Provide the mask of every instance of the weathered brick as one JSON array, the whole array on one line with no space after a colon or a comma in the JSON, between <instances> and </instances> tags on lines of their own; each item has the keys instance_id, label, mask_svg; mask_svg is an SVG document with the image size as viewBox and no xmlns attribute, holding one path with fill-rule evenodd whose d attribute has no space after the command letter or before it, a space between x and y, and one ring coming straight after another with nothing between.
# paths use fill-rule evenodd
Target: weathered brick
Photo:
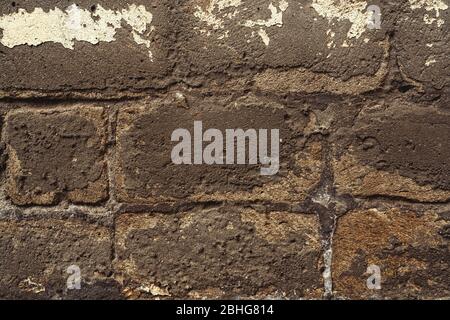
<instances>
[{"instance_id":1,"label":"weathered brick","mask_svg":"<svg viewBox=\"0 0 450 320\"><path fill-rule=\"evenodd\" d=\"M337 228L333 243L333 280L336 295L341 297L361 299L373 298L378 299L417 299L450 298L450 292L450 250L449 233L450 223L449 214L441 210L432 208L423 210L406 209L390 206L386 206L382 209L371 208L352 211L338 220ZM380 267L381 285L381 290L368 289L367 280L374 272L366 272L370 264Z\"/></svg>"},{"instance_id":2,"label":"weathered brick","mask_svg":"<svg viewBox=\"0 0 450 320\"><path fill-rule=\"evenodd\" d=\"M150 203L184 201L200 202L219 201L270 201L275 202L302 201L319 181L322 168L322 149L320 141L307 140L307 129L310 119L301 110L285 108L280 104L250 96L243 97L238 99L209 97L200 99L192 96L187 96L188 106L184 108L171 103L156 100L139 105L121 109L118 116L117 141L116 185L118 200L122 202L135 203ZM213 127L223 132L227 129L274 129L280 129L280 169L277 175L263 176L260 171L261 165L177 165L172 163L171 156L172 148L179 143L171 141L172 132L179 128L186 128L193 134L194 120L202 120L204 131Z\"/></svg>"},{"instance_id":3,"label":"weathered brick","mask_svg":"<svg viewBox=\"0 0 450 320\"><path fill-rule=\"evenodd\" d=\"M76 6L64 1L35 0L15 2L1 2L0 8L0 95L10 96L65 95L85 95L118 96L151 88L160 88L170 83L170 75L173 63L169 58L170 50L173 50L173 32L170 26L170 1L160 0L156 1L136 0L129 4L119 0L99 1L80 0L76 2Z\"/></svg>"},{"instance_id":4,"label":"weathered brick","mask_svg":"<svg viewBox=\"0 0 450 320\"><path fill-rule=\"evenodd\" d=\"M116 236L115 240L117 257L115 265L116 277L123 277L124 293L130 297L201 298L238 298L261 297L296 298L300 297L320 298L322 294L322 283L319 263L321 259L317 217L312 215L292 214L281 212L266 214L257 213L252 210L228 207L182 213L174 215L154 214L125 214L118 217L116 223Z\"/></svg>"},{"instance_id":5,"label":"weathered brick","mask_svg":"<svg viewBox=\"0 0 450 320\"><path fill-rule=\"evenodd\" d=\"M119 298L119 288L108 278L111 274L112 240L112 232L108 227L76 219L36 218L24 217L16 219L0 220L0 249L2 253L0 257L0 298L30 299L51 298L55 299L88 298ZM80 268L82 281L80 290L68 290L66 286L68 277L67 268L73 264Z\"/></svg>"},{"instance_id":6,"label":"weathered brick","mask_svg":"<svg viewBox=\"0 0 450 320\"><path fill-rule=\"evenodd\" d=\"M19 205L46 205L55 204L64 199L77 203L93 204L106 199L108 195L108 185L106 165L104 158L106 139L106 119L103 108L77 105L73 107L61 109L18 109L7 114L5 126L5 138L8 153L6 190L13 203Z\"/></svg>"},{"instance_id":7,"label":"weathered brick","mask_svg":"<svg viewBox=\"0 0 450 320\"><path fill-rule=\"evenodd\" d=\"M368 17L366 1L356 1L352 2L323 0L291 1L287 0L273 1L264 0L250 1L189 0L183 5L183 31L180 35L180 57L183 63L185 75L194 79L193 81L206 83L205 74L210 78L222 83L228 77L245 77L255 75L255 85L262 90L281 92L328 92L353 94L373 90L380 86L387 72L387 59L389 48L386 33L391 23L383 23L381 29L370 30L367 26ZM390 10L384 8L392 5L374 1L386 14L385 20L389 21Z\"/></svg>"},{"instance_id":8,"label":"weathered brick","mask_svg":"<svg viewBox=\"0 0 450 320\"><path fill-rule=\"evenodd\" d=\"M430 1L414 0L405 1L403 9L404 14L399 14L398 25L395 40L395 44L398 52L397 57L398 62L403 78L411 84L423 89L431 87L437 89L441 89L450 85L450 66L448 59L450 48L450 11L448 7L449 2L445 0Z\"/></svg>"},{"instance_id":9,"label":"weathered brick","mask_svg":"<svg viewBox=\"0 0 450 320\"><path fill-rule=\"evenodd\" d=\"M450 167L448 161L450 154L450 114L446 111L432 106L424 107L395 98L367 103L361 110L351 125L341 129L336 136L334 145L335 153L333 164L337 189L341 193L348 193L358 197L372 197L377 196L396 197L425 202L441 202L450 200Z\"/></svg>"}]
</instances>

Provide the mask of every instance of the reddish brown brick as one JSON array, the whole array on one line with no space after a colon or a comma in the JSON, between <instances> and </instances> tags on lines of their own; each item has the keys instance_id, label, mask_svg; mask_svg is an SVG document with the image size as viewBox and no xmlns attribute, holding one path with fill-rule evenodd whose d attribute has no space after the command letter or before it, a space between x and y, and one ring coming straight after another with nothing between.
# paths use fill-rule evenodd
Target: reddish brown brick
<instances>
[{"instance_id":1,"label":"reddish brown brick","mask_svg":"<svg viewBox=\"0 0 450 320\"><path fill-rule=\"evenodd\" d=\"M368 298L423 299L443 298L447 300L450 296L450 276L449 215L444 209L433 208L423 209L406 208L402 209L394 206L386 206L382 209L372 208L352 211L338 220L337 229L333 243L333 280L336 296L360 299ZM369 276L373 275L373 271L367 272L369 265L375 265L379 267L381 279L381 290L370 290L366 283Z\"/></svg>"}]
</instances>

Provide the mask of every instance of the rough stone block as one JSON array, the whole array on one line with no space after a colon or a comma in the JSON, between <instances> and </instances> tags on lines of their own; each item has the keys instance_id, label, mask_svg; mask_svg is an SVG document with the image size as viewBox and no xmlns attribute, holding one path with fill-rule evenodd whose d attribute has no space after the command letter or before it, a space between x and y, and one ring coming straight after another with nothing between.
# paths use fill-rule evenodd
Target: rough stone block
<instances>
[{"instance_id":1,"label":"rough stone block","mask_svg":"<svg viewBox=\"0 0 450 320\"><path fill-rule=\"evenodd\" d=\"M357 116L351 126L340 130L334 141L335 156L333 160L333 164L337 189L341 193L348 193L357 197L385 197L400 198L424 202L442 202L450 200L450 167L448 161L450 154L450 114L446 111L432 106L426 107L417 105L397 99L389 99L383 102L368 103Z\"/></svg>"},{"instance_id":2,"label":"rough stone block","mask_svg":"<svg viewBox=\"0 0 450 320\"><path fill-rule=\"evenodd\" d=\"M170 25L170 5L164 0L156 1L136 0L128 4L121 1L96 1L80 0L74 4L64 1L34 0L36 1L1 2L0 8L0 96L78 95L83 96L118 96L135 93L150 88L161 88L170 83L170 75L173 63L169 56L173 46L173 32Z\"/></svg>"},{"instance_id":3,"label":"rough stone block","mask_svg":"<svg viewBox=\"0 0 450 320\"><path fill-rule=\"evenodd\" d=\"M185 96L187 107L180 107L171 102L153 101L130 107L121 109L118 117L117 138L116 181L117 197L120 202L135 203L154 203L184 201L192 202L227 201L253 201L292 202L304 200L310 190L319 183L322 166L321 141L308 140L307 131L310 118L299 110L288 109L277 103L250 96L243 97L238 99L209 97L200 99L193 96ZM189 130L193 139L194 133L194 121L202 121L203 131L213 128L220 130L224 136L225 146L225 129L268 129L268 137L271 129L278 129L280 137L280 168L277 174L265 176L261 174L261 167L269 167L258 164L248 165L248 142L246 164L173 164L171 157L172 150L180 142L172 142L171 137L174 130L181 128ZM224 158L230 150L224 150ZM210 142L204 142L203 147L207 146ZM195 148L191 142L193 154Z\"/></svg>"},{"instance_id":4,"label":"rough stone block","mask_svg":"<svg viewBox=\"0 0 450 320\"><path fill-rule=\"evenodd\" d=\"M325 92L355 94L379 88L387 72L387 59L389 48L386 33L391 23L381 24L379 29L369 29L368 22L370 14L367 10L368 4L364 1L336 1L326 0L298 1L280 0L274 1L262 0L252 1L192 0L186 2L182 8L184 26L180 38L180 58L184 63L185 76L194 78L199 82L206 82L204 75L218 82L224 81L228 77L243 77L255 75L255 85L261 90L280 92ZM384 9L391 5L374 1Z\"/></svg>"},{"instance_id":5,"label":"rough stone block","mask_svg":"<svg viewBox=\"0 0 450 320\"><path fill-rule=\"evenodd\" d=\"M78 105L63 109L31 109L25 108L12 111L7 115L5 122L5 138L8 153L6 191L15 205L48 205L55 204L64 199L74 203L94 204L106 199L108 195L108 183L106 163L104 158L106 143L106 119L103 108Z\"/></svg>"},{"instance_id":6,"label":"rough stone block","mask_svg":"<svg viewBox=\"0 0 450 320\"><path fill-rule=\"evenodd\" d=\"M397 48L398 62L403 78L411 84L423 90L428 88L441 89L450 85L450 66L448 59L450 48L450 17L449 2L445 0L410 0L405 2L403 9L404 14L399 14L398 25L395 40L395 44Z\"/></svg>"},{"instance_id":7,"label":"rough stone block","mask_svg":"<svg viewBox=\"0 0 450 320\"><path fill-rule=\"evenodd\" d=\"M0 297L4 299L85 299L120 298L118 286L109 277L112 273L111 263L112 251L111 247L112 239L111 228L75 219L37 218L23 217L15 219L0 219L0 249L2 253L0 257ZM68 290L67 281L71 275L66 270L73 265L80 267L81 285L81 290L74 289Z\"/></svg>"},{"instance_id":8,"label":"rough stone block","mask_svg":"<svg viewBox=\"0 0 450 320\"><path fill-rule=\"evenodd\" d=\"M340 297L363 299L432 299L441 298L448 299L450 295L450 268L449 234L450 222L449 214L441 209L434 209L416 210L390 206L386 206L382 209L371 208L352 211L339 219L333 243L333 277L335 294ZM368 289L367 280L377 272L373 267L367 272L370 266L378 266L381 283L381 290Z\"/></svg>"},{"instance_id":9,"label":"rough stone block","mask_svg":"<svg viewBox=\"0 0 450 320\"><path fill-rule=\"evenodd\" d=\"M318 220L316 216L278 212L262 214L249 209L240 209L228 207L188 212L174 215L154 214L125 214L118 217L116 223L116 236L115 240L117 257L115 267L116 275L123 278L124 292L128 297L173 298L268 298L320 298L322 294L322 278L319 269L321 254Z\"/></svg>"}]
</instances>

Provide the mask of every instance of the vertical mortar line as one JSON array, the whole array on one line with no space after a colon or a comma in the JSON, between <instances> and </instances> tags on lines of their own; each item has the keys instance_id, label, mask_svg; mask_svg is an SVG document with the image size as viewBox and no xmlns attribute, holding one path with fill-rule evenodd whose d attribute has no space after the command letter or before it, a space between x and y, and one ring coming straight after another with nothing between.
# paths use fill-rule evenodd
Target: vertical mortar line
<instances>
[{"instance_id":1,"label":"vertical mortar line","mask_svg":"<svg viewBox=\"0 0 450 320\"><path fill-rule=\"evenodd\" d=\"M115 154L116 146L116 133L118 109L117 105L113 102L105 107L107 116L107 147L105 155L106 159L108 179L108 185L109 197L106 205L106 209L112 216L112 224L111 258L110 256L111 261L112 277L114 278L115 273L114 262L116 258L115 246L116 220L116 214L118 206L115 197L116 194L114 169L116 160Z\"/></svg>"},{"instance_id":2,"label":"vertical mortar line","mask_svg":"<svg viewBox=\"0 0 450 320\"><path fill-rule=\"evenodd\" d=\"M333 217L333 222L332 229L329 235L328 239L323 241L323 249L324 247L323 259L325 268L323 272L324 286L324 297L330 300L333 296L333 287L332 268L333 260L332 262L333 250L333 238L336 227L337 220L335 214Z\"/></svg>"},{"instance_id":3,"label":"vertical mortar line","mask_svg":"<svg viewBox=\"0 0 450 320\"><path fill-rule=\"evenodd\" d=\"M328 141L324 140L324 144L323 155L325 160L324 163L325 166L322 178L321 185L318 190L319 197L322 195L326 196L326 199L312 200L321 204L324 210L321 210L323 216L320 220L321 227L324 270L322 274L324 283L324 298L329 299L333 297L332 261L333 251L332 244L333 246L333 238L336 227L337 218L335 209L336 197L334 186L334 173L331 165L331 149Z\"/></svg>"}]
</instances>

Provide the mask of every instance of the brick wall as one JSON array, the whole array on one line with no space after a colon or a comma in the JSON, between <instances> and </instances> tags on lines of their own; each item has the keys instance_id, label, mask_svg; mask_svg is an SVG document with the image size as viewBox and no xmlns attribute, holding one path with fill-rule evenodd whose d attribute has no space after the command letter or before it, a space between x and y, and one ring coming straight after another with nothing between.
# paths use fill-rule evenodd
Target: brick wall
<instances>
[{"instance_id":1,"label":"brick wall","mask_svg":"<svg viewBox=\"0 0 450 320\"><path fill-rule=\"evenodd\" d=\"M310 0L135 0L129 5L117 0L78 1L20 0L0 3L0 276L0 298L107 298L111 299L200 298L450 298L450 153L449 0L355 1ZM256 165L176 165L171 162L171 133L178 128L191 128L200 119L207 128L276 128L280 130L280 169L275 176L261 176ZM372 4L381 8L382 28L368 28L366 7ZM67 288L68 266L80 267L81 290ZM367 287L371 266L380 268L381 290Z\"/></svg>"}]
</instances>

